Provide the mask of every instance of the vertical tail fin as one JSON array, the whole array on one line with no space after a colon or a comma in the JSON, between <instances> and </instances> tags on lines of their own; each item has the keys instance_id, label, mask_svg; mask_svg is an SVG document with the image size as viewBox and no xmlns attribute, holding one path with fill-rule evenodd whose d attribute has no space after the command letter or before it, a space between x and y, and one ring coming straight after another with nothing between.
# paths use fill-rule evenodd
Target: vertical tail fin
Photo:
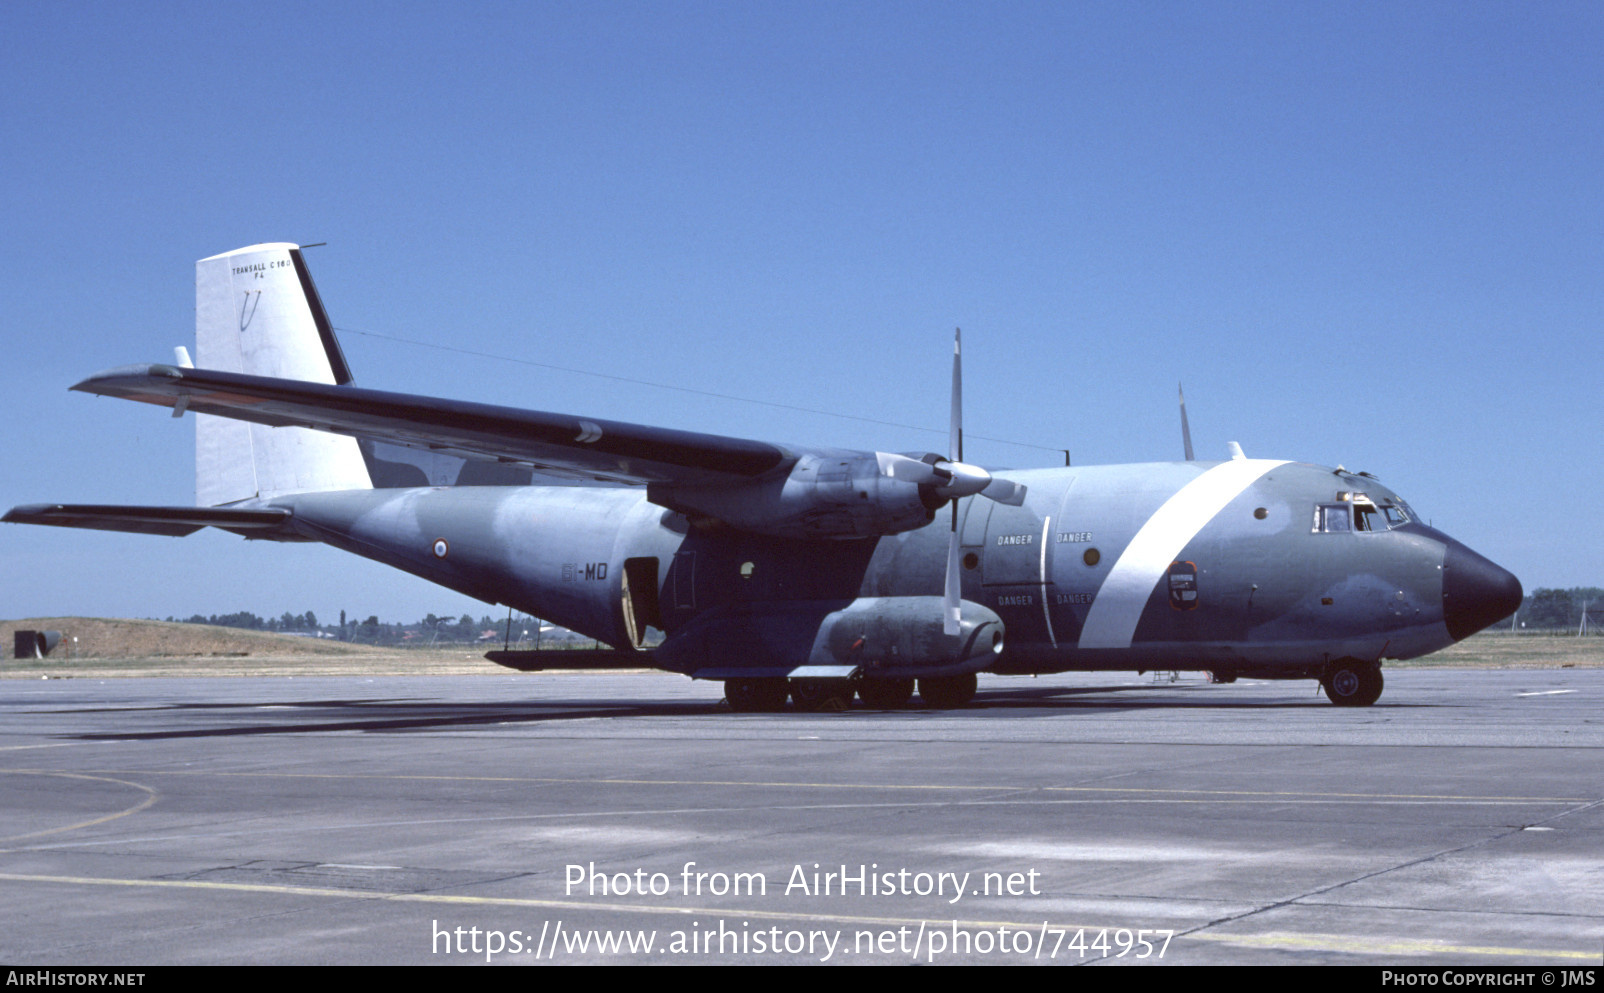
<instances>
[{"instance_id":1,"label":"vertical tail fin","mask_svg":"<svg viewBox=\"0 0 1604 993\"><path fill-rule=\"evenodd\" d=\"M196 264L196 365L200 368L342 385L351 381L350 371L297 245L277 243L255 245L201 260ZM214 506L290 492L371 488L371 481L356 439L295 427L274 428L205 415L197 415L196 490L198 506Z\"/></svg>"}]
</instances>

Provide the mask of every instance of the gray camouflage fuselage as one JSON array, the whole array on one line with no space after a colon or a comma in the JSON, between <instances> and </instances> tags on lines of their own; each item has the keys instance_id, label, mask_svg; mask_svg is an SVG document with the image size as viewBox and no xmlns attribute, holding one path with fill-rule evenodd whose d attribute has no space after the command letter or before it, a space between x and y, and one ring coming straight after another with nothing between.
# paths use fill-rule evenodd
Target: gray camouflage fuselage
<instances>
[{"instance_id":1,"label":"gray camouflage fuselage","mask_svg":"<svg viewBox=\"0 0 1604 993\"><path fill-rule=\"evenodd\" d=\"M1186 499L1175 495L1206 474L1234 471L1232 463L1176 462L1020 471L997 474L1027 485L1029 495L1019 508L970 498L960 504L964 609L993 614L1007 631L999 653L967 667L1000 673L1043 673L1069 670L1196 669L1265 676L1318 676L1333 659L1407 659L1440 649L1508 612L1513 576L1415 519L1374 530L1349 528L1322 531L1320 506L1339 507L1358 495L1376 504L1406 506L1372 478L1301 463L1259 463L1251 482L1192 524L1164 523ZM698 521L651 503L642 487L482 486L305 493L251 504L289 509L294 531L487 601L505 604L614 645L637 645L649 624L667 635L654 663L688 674L789 668L806 662L821 619L867 599L920 614L941 594L949 527L946 511L922 528L873 539L814 541L770 537ZM1179 550L1152 558L1155 528ZM694 634L694 651L675 651ZM906 659L910 667L941 660Z\"/></svg>"}]
</instances>

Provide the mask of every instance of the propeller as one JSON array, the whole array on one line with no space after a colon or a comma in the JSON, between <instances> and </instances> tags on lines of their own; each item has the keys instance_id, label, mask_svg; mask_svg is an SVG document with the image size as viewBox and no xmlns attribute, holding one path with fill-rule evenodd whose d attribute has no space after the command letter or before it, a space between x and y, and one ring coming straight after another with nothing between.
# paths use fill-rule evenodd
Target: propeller
<instances>
[{"instance_id":1,"label":"propeller","mask_svg":"<svg viewBox=\"0 0 1604 993\"><path fill-rule=\"evenodd\" d=\"M937 496L954 499L978 493L998 502L1014 506L1022 505L1026 488L1021 484L994 477L982 468L950 459L938 459L933 463L891 453L876 453L882 475L918 485L930 485Z\"/></svg>"},{"instance_id":2,"label":"propeller","mask_svg":"<svg viewBox=\"0 0 1604 993\"><path fill-rule=\"evenodd\" d=\"M962 462L961 365L961 331L955 333L949 448L948 457L928 456L923 460L892 453L876 453L881 474L898 480L931 487L936 496L952 500L977 494L1011 506L1020 506L1023 502L1027 487L1011 481L994 477L986 469Z\"/></svg>"},{"instance_id":3,"label":"propeller","mask_svg":"<svg viewBox=\"0 0 1604 993\"><path fill-rule=\"evenodd\" d=\"M948 458L928 456L923 460L897 454L877 453L880 473L894 479L930 487L935 496L950 500L951 521L943 601L944 633L950 636L960 632L960 598L958 504L960 498L978 494L1005 505L1018 506L1023 503L1027 488L1021 484L994 477L986 469L962 462L961 330L955 334Z\"/></svg>"}]
</instances>

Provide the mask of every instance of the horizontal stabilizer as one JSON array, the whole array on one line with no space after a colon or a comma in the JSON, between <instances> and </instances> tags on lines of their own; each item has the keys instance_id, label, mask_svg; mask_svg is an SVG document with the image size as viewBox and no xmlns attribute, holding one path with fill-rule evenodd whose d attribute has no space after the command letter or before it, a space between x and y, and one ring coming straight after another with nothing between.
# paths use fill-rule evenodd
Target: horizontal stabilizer
<instances>
[{"instance_id":1,"label":"horizontal stabilizer","mask_svg":"<svg viewBox=\"0 0 1604 993\"><path fill-rule=\"evenodd\" d=\"M276 427L295 426L378 439L404 446L529 467L541 472L622 482L716 485L752 479L795 462L794 454L768 443L484 404L293 380L162 365L127 366L97 374L73 386L75 390L171 407L186 401L188 410Z\"/></svg>"},{"instance_id":2,"label":"horizontal stabilizer","mask_svg":"<svg viewBox=\"0 0 1604 993\"><path fill-rule=\"evenodd\" d=\"M286 510L237 510L218 508L103 505L76 505L37 504L15 507L0 519L9 522L175 536L186 536L204 527L212 526L251 536L268 537L267 532L283 528L289 520L290 512Z\"/></svg>"}]
</instances>

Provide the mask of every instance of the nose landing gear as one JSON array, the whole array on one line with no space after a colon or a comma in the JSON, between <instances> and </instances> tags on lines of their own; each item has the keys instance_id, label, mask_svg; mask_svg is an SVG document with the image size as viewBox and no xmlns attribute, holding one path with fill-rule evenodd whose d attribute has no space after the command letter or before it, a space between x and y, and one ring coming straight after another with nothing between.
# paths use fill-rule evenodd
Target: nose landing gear
<instances>
[{"instance_id":1,"label":"nose landing gear","mask_svg":"<svg viewBox=\"0 0 1604 993\"><path fill-rule=\"evenodd\" d=\"M1379 664L1352 659L1342 659L1333 663L1319 682L1332 703L1339 706L1368 706L1374 704L1383 691L1384 681Z\"/></svg>"}]
</instances>

